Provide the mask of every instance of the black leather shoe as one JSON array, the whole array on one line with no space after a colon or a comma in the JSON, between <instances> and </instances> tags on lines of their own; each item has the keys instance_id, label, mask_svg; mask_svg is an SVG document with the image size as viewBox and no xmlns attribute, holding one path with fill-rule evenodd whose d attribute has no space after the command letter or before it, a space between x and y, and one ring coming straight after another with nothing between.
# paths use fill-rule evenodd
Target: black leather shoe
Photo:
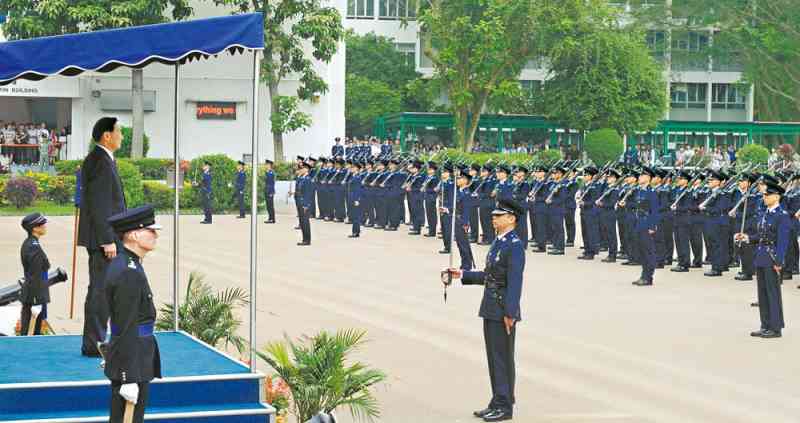
<instances>
[{"instance_id":1,"label":"black leather shoe","mask_svg":"<svg viewBox=\"0 0 800 423\"><path fill-rule=\"evenodd\" d=\"M688 268L684 266L679 265L674 267L673 267L669 270L672 272L689 272L689 270Z\"/></svg>"},{"instance_id":2,"label":"black leather shoe","mask_svg":"<svg viewBox=\"0 0 800 423\"><path fill-rule=\"evenodd\" d=\"M761 338L778 338L782 337L781 331L765 330L761 332Z\"/></svg>"},{"instance_id":3,"label":"black leather shoe","mask_svg":"<svg viewBox=\"0 0 800 423\"><path fill-rule=\"evenodd\" d=\"M511 412L502 410L493 410L492 412L484 416L483 419L486 422L497 422L501 421L512 420L513 416Z\"/></svg>"},{"instance_id":4,"label":"black leather shoe","mask_svg":"<svg viewBox=\"0 0 800 423\"><path fill-rule=\"evenodd\" d=\"M247 216L238 216L235 218L239 219L243 219Z\"/></svg>"},{"instance_id":5,"label":"black leather shoe","mask_svg":"<svg viewBox=\"0 0 800 423\"><path fill-rule=\"evenodd\" d=\"M535 248L537 249L532 249L532 252L539 253L545 253L547 250L543 248Z\"/></svg>"},{"instance_id":6,"label":"black leather shoe","mask_svg":"<svg viewBox=\"0 0 800 423\"><path fill-rule=\"evenodd\" d=\"M751 302L750 305L752 307L759 307L759 303L757 302Z\"/></svg>"},{"instance_id":7,"label":"black leather shoe","mask_svg":"<svg viewBox=\"0 0 800 423\"><path fill-rule=\"evenodd\" d=\"M566 242L565 246L568 247L574 247L574 242Z\"/></svg>"},{"instance_id":8,"label":"black leather shoe","mask_svg":"<svg viewBox=\"0 0 800 423\"><path fill-rule=\"evenodd\" d=\"M638 286L651 286L654 284L650 281L648 281L641 279L638 280L633 282L632 284Z\"/></svg>"},{"instance_id":9,"label":"black leather shoe","mask_svg":"<svg viewBox=\"0 0 800 423\"><path fill-rule=\"evenodd\" d=\"M297 230L301 229L300 228L299 226L296 226L292 229Z\"/></svg>"},{"instance_id":10,"label":"black leather shoe","mask_svg":"<svg viewBox=\"0 0 800 423\"><path fill-rule=\"evenodd\" d=\"M707 259L702 262L703 265L710 265L712 264L710 260Z\"/></svg>"},{"instance_id":11,"label":"black leather shoe","mask_svg":"<svg viewBox=\"0 0 800 423\"><path fill-rule=\"evenodd\" d=\"M736 275L734 279L740 281L752 281L753 279L752 275L748 275L741 273L740 273Z\"/></svg>"},{"instance_id":12,"label":"black leather shoe","mask_svg":"<svg viewBox=\"0 0 800 423\"><path fill-rule=\"evenodd\" d=\"M704 276L711 277L715 277L722 276L722 272L721 271L712 269L712 270L705 272L704 271Z\"/></svg>"},{"instance_id":13,"label":"black leather shoe","mask_svg":"<svg viewBox=\"0 0 800 423\"><path fill-rule=\"evenodd\" d=\"M552 249L546 253L549 255L563 255L566 253L562 250Z\"/></svg>"},{"instance_id":14,"label":"black leather shoe","mask_svg":"<svg viewBox=\"0 0 800 423\"><path fill-rule=\"evenodd\" d=\"M608 263L615 263L616 261L616 257L610 256L607 257L601 260L601 262Z\"/></svg>"},{"instance_id":15,"label":"black leather shoe","mask_svg":"<svg viewBox=\"0 0 800 423\"><path fill-rule=\"evenodd\" d=\"M601 252L607 252L608 250L608 248L606 247L602 247L598 250Z\"/></svg>"},{"instance_id":16,"label":"black leather shoe","mask_svg":"<svg viewBox=\"0 0 800 423\"><path fill-rule=\"evenodd\" d=\"M375 225L374 228L377 229L384 229L384 226L380 225Z\"/></svg>"},{"instance_id":17,"label":"black leather shoe","mask_svg":"<svg viewBox=\"0 0 800 423\"><path fill-rule=\"evenodd\" d=\"M399 229L396 227L389 227L384 230L388 231L396 231Z\"/></svg>"},{"instance_id":18,"label":"black leather shoe","mask_svg":"<svg viewBox=\"0 0 800 423\"><path fill-rule=\"evenodd\" d=\"M263 222L266 224L274 224L277 222L274 220L267 220Z\"/></svg>"},{"instance_id":19,"label":"black leather shoe","mask_svg":"<svg viewBox=\"0 0 800 423\"><path fill-rule=\"evenodd\" d=\"M298 242L297 245L300 246L308 246L312 244L309 242Z\"/></svg>"},{"instance_id":20,"label":"black leather shoe","mask_svg":"<svg viewBox=\"0 0 800 423\"><path fill-rule=\"evenodd\" d=\"M347 236L349 237L347 238L358 238L361 236L358 234L352 234Z\"/></svg>"},{"instance_id":21,"label":"black leather shoe","mask_svg":"<svg viewBox=\"0 0 800 423\"><path fill-rule=\"evenodd\" d=\"M627 266L638 266L639 264L639 263L632 261L628 260L630 261L628 261L621 263L622 265Z\"/></svg>"},{"instance_id":22,"label":"black leather shoe","mask_svg":"<svg viewBox=\"0 0 800 423\"><path fill-rule=\"evenodd\" d=\"M434 237L437 235L427 233L422 236L426 237Z\"/></svg>"},{"instance_id":23,"label":"black leather shoe","mask_svg":"<svg viewBox=\"0 0 800 423\"><path fill-rule=\"evenodd\" d=\"M582 260L592 260L594 259L594 255L587 255L585 254L578 257L577 258L577 259Z\"/></svg>"},{"instance_id":24,"label":"black leather shoe","mask_svg":"<svg viewBox=\"0 0 800 423\"><path fill-rule=\"evenodd\" d=\"M476 411L473 412L473 416L480 418L482 418L487 415L493 412L494 410L490 408L487 408L482 410Z\"/></svg>"},{"instance_id":25,"label":"black leather shoe","mask_svg":"<svg viewBox=\"0 0 800 423\"><path fill-rule=\"evenodd\" d=\"M792 273L790 272L782 272L781 276L781 280L791 280L792 278Z\"/></svg>"},{"instance_id":26,"label":"black leather shoe","mask_svg":"<svg viewBox=\"0 0 800 423\"><path fill-rule=\"evenodd\" d=\"M737 262L731 262L728 267L733 268L737 268L739 267L739 263Z\"/></svg>"},{"instance_id":27,"label":"black leather shoe","mask_svg":"<svg viewBox=\"0 0 800 423\"><path fill-rule=\"evenodd\" d=\"M752 337L761 337L765 330L763 329L759 329L759 330L751 332L750 335Z\"/></svg>"},{"instance_id":28,"label":"black leather shoe","mask_svg":"<svg viewBox=\"0 0 800 423\"><path fill-rule=\"evenodd\" d=\"M411 231L407 233L410 235L420 235L421 232L419 231Z\"/></svg>"},{"instance_id":29,"label":"black leather shoe","mask_svg":"<svg viewBox=\"0 0 800 423\"><path fill-rule=\"evenodd\" d=\"M450 250L448 249L444 249L439 251L439 254L449 254L450 252Z\"/></svg>"},{"instance_id":30,"label":"black leather shoe","mask_svg":"<svg viewBox=\"0 0 800 423\"><path fill-rule=\"evenodd\" d=\"M702 264L695 263L690 265L690 268L702 268Z\"/></svg>"}]
</instances>

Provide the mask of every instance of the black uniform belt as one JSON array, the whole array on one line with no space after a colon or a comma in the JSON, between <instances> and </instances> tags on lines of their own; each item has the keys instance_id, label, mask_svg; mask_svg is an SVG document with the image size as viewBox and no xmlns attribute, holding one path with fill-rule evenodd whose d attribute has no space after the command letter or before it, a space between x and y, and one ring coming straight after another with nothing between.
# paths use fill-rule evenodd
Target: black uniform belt
<instances>
[{"instance_id":1,"label":"black uniform belt","mask_svg":"<svg viewBox=\"0 0 800 423\"><path fill-rule=\"evenodd\" d=\"M494 289L502 289L506 287L506 285L505 281L499 281L494 278L491 274L487 274L485 277L485 284L487 288Z\"/></svg>"},{"instance_id":2,"label":"black uniform belt","mask_svg":"<svg viewBox=\"0 0 800 423\"><path fill-rule=\"evenodd\" d=\"M775 243L772 241L759 241L757 244L757 245L762 246L773 246Z\"/></svg>"},{"instance_id":3,"label":"black uniform belt","mask_svg":"<svg viewBox=\"0 0 800 423\"><path fill-rule=\"evenodd\" d=\"M137 326L138 332L138 336L143 337L152 336L154 329L154 322L149 323L141 324ZM111 327L111 332L112 336L118 336L122 333L120 329L117 325L112 324Z\"/></svg>"}]
</instances>

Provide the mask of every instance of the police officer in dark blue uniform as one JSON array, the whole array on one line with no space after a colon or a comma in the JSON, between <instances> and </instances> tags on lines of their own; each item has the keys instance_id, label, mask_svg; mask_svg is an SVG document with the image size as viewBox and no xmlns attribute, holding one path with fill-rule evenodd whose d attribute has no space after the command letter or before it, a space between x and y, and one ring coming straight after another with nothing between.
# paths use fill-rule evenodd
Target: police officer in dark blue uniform
<instances>
[{"instance_id":1,"label":"police officer in dark blue uniform","mask_svg":"<svg viewBox=\"0 0 800 423\"><path fill-rule=\"evenodd\" d=\"M531 190L531 186L527 181L527 177L528 169L522 165L516 167L513 178L512 199L519 204L524 204ZM527 214L522 214L517 223L516 232L523 244L525 250L527 250L528 240L528 227Z\"/></svg>"},{"instance_id":2,"label":"police officer in dark blue uniform","mask_svg":"<svg viewBox=\"0 0 800 423\"><path fill-rule=\"evenodd\" d=\"M204 212L204 220L199 223L203 224L211 224L213 219L212 212L212 207L213 195L212 186L211 163L206 161L203 166L203 170L201 186L201 192L202 204Z\"/></svg>"},{"instance_id":3,"label":"police officer in dark blue uniform","mask_svg":"<svg viewBox=\"0 0 800 423\"><path fill-rule=\"evenodd\" d=\"M299 225L302 235L302 241L297 243L298 246L307 246L311 244L310 217L310 211L312 203L313 192L311 188L311 179L308 175L312 165L305 161L300 167L295 196L299 198L300 210Z\"/></svg>"},{"instance_id":4,"label":"police officer in dark blue uniform","mask_svg":"<svg viewBox=\"0 0 800 423\"><path fill-rule=\"evenodd\" d=\"M331 149L331 157L334 158L345 158L345 150L344 146L341 145L341 138L336 136L335 140L335 144Z\"/></svg>"},{"instance_id":5,"label":"police officer in dark blue uniform","mask_svg":"<svg viewBox=\"0 0 800 423\"><path fill-rule=\"evenodd\" d=\"M684 170L680 170L676 175L676 187L673 194L673 202L668 206L672 212L674 221L673 229L677 258L676 266L672 267L669 271L676 272L688 272L691 264L690 259L690 237L691 225L690 206L693 200L689 190L689 182L692 177L688 171Z\"/></svg>"},{"instance_id":6,"label":"police officer in dark blue uniform","mask_svg":"<svg viewBox=\"0 0 800 423\"><path fill-rule=\"evenodd\" d=\"M788 246L792 222L789 215L780 204L781 196L785 191L781 186L771 182L767 182L764 197L765 209L761 211L758 217L755 231L748 233L736 233L736 240L749 243L755 246L755 258L754 263L758 287L758 301L761 324L760 329L751 333L751 336L765 338L781 338L784 323L780 282L781 278L782 268L785 264L785 257Z\"/></svg>"},{"instance_id":7,"label":"police officer in dark blue uniform","mask_svg":"<svg viewBox=\"0 0 800 423\"><path fill-rule=\"evenodd\" d=\"M599 172L597 168L593 166L589 166L583 169L584 179L584 187L580 199L579 205L581 209L581 230L583 239L584 253L577 259L588 260L593 260L595 256L599 253L599 214L595 202L599 197L600 188L599 184L595 179Z\"/></svg>"},{"instance_id":8,"label":"police officer in dark blue uniform","mask_svg":"<svg viewBox=\"0 0 800 423\"><path fill-rule=\"evenodd\" d=\"M516 218L526 211L513 201L502 200L491 214L497 235L488 252L483 271L463 271L459 269L448 269L449 274L454 278L460 278L463 285L484 285L484 292L479 314L483 319L483 327L492 392L492 397L487 407L472 414L488 422L512 420L515 401L515 363L514 359L516 323L521 321L521 309L520 304L525 264L525 254L522 244L515 231Z\"/></svg>"},{"instance_id":9,"label":"police officer in dark blue uniform","mask_svg":"<svg viewBox=\"0 0 800 423\"><path fill-rule=\"evenodd\" d=\"M738 188L735 192L732 201L734 205L733 209L729 211L729 216L733 218L733 226L732 231L736 233L754 233L758 214L759 204L762 200L757 193L757 187L755 183L758 179L757 175L750 173L744 173L738 184ZM735 276L734 280L745 281L752 281L755 272L753 267L754 255L754 247L748 243L738 242L734 241L734 252L740 264L740 272Z\"/></svg>"},{"instance_id":10,"label":"police officer in dark blue uniform","mask_svg":"<svg viewBox=\"0 0 800 423\"><path fill-rule=\"evenodd\" d=\"M703 212L699 209L699 205L706 199L709 194L708 188L704 185L705 173L699 171L695 177L695 181L690 189L692 194L692 200L689 205L691 226L690 227L690 244L693 258L690 268L702 268L704 251L703 247L704 243L704 237L703 232L705 217Z\"/></svg>"},{"instance_id":11,"label":"police officer in dark blue uniform","mask_svg":"<svg viewBox=\"0 0 800 423\"><path fill-rule=\"evenodd\" d=\"M428 162L427 167L427 176L421 189L423 195L425 212L428 230L424 237L436 237L437 231L437 220L438 212L436 204L440 180L436 173L438 169L438 165L433 162Z\"/></svg>"},{"instance_id":12,"label":"police officer in dark blue uniform","mask_svg":"<svg viewBox=\"0 0 800 423\"><path fill-rule=\"evenodd\" d=\"M566 184L567 189L567 193L565 206L566 210L564 223L566 232L566 247L573 247L576 233L576 222L575 217L577 206L575 198L579 187L577 180L576 170L573 169L567 176L568 180Z\"/></svg>"},{"instance_id":13,"label":"police officer in dark blue uniform","mask_svg":"<svg viewBox=\"0 0 800 423\"><path fill-rule=\"evenodd\" d=\"M566 208L567 196L569 195L568 182L563 180L566 170L563 166L554 166L552 174L552 180L548 195L545 200L547 211L546 215L548 224L547 231L552 241L552 247L548 252L549 255L563 255L565 247L565 232L564 223Z\"/></svg>"},{"instance_id":14,"label":"police officer in dark blue uniform","mask_svg":"<svg viewBox=\"0 0 800 423\"><path fill-rule=\"evenodd\" d=\"M616 262L618 252L617 231L617 223L615 206L619 199L619 188L617 185L619 179L622 175L616 169L609 169L606 173L606 187L604 191L595 203L599 210L599 218L600 230L605 232L605 238L608 244L608 256L601 262L612 263Z\"/></svg>"},{"instance_id":15,"label":"police officer in dark blue uniform","mask_svg":"<svg viewBox=\"0 0 800 423\"><path fill-rule=\"evenodd\" d=\"M469 173L467 167L461 169L457 181L457 190L455 200L455 214L454 237L459 251L461 262L461 270L469 270L475 268L475 264L467 234L469 230L470 215L472 212L472 205L473 201L469 187L472 177Z\"/></svg>"},{"instance_id":16,"label":"police officer in dark blue uniform","mask_svg":"<svg viewBox=\"0 0 800 423\"><path fill-rule=\"evenodd\" d=\"M410 178L405 184L405 190L407 197L411 222L411 229L408 235L420 235L422 227L425 223L424 193L422 192L422 188L425 182L426 176L420 172L424 163L418 160L414 160L409 164Z\"/></svg>"},{"instance_id":17,"label":"police officer in dark blue uniform","mask_svg":"<svg viewBox=\"0 0 800 423\"><path fill-rule=\"evenodd\" d=\"M265 162L266 167L265 174L265 198L268 217L265 223L271 224L275 224L275 210L274 206L275 184L275 173L273 169L273 161L266 159Z\"/></svg>"},{"instance_id":18,"label":"police officer in dark blue uniform","mask_svg":"<svg viewBox=\"0 0 800 423\"><path fill-rule=\"evenodd\" d=\"M494 190L497 180L494 174L494 167L488 163L483 165L481 172L481 182L478 187L479 209L481 232L481 240L478 245L489 245L494 241L495 235L492 223L491 213L494 208L494 199L490 196Z\"/></svg>"},{"instance_id":19,"label":"police officer in dark blue uniform","mask_svg":"<svg viewBox=\"0 0 800 423\"><path fill-rule=\"evenodd\" d=\"M444 248L438 252L441 254L449 254L451 250L452 232L452 223L453 207L455 196L455 185L451 178L454 168L452 164L446 163L442 168L440 184L438 188L438 193L441 199L439 208L440 220L442 228L442 237Z\"/></svg>"},{"instance_id":20,"label":"police officer in dark blue uniform","mask_svg":"<svg viewBox=\"0 0 800 423\"><path fill-rule=\"evenodd\" d=\"M727 244L726 242L729 229L729 220L727 214L731 207L728 196L721 187L722 181L726 180L726 175L719 171L715 171L710 169L708 186L711 190L709 197L699 207L705 214L704 226L703 230L709 243L710 255L712 266L711 270L703 274L710 277L721 276L723 271L727 270L729 262Z\"/></svg>"},{"instance_id":21,"label":"police officer in dark blue uniform","mask_svg":"<svg viewBox=\"0 0 800 423\"><path fill-rule=\"evenodd\" d=\"M38 212L25 216L20 224L26 232L27 236L21 247L21 260L24 272L24 280L19 300L22 305L20 323L20 331L23 336L30 334L41 335L43 322L47 317L47 307L50 300L50 295L48 281L48 273L50 266L49 260L41 245L41 238L47 234L47 218ZM41 309L35 321L33 331L30 330L30 323L32 316L32 309L33 305L40 305Z\"/></svg>"},{"instance_id":22,"label":"police officer in dark blue uniform","mask_svg":"<svg viewBox=\"0 0 800 423\"><path fill-rule=\"evenodd\" d=\"M655 188L659 199L661 220L658 229L658 233L661 246L660 254L657 258L657 267L661 268L672 265L675 250L674 233L674 215L670 207L674 200L674 188L672 185L672 173L663 169L658 170L661 180L661 184Z\"/></svg>"},{"instance_id":23,"label":"police officer in dark blue uniform","mask_svg":"<svg viewBox=\"0 0 800 423\"><path fill-rule=\"evenodd\" d=\"M655 239L660 219L660 206L657 194L651 185L651 180L658 172L648 167L643 167L638 181L639 185L635 193L624 203L631 202L635 216L635 230L640 263L642 267L640 278L632 283L638 286L652 286L657 262Z\"/></svg>"},{"instance_id":24,"label":"police officer in dark blue uniform","mask_svg":"<svg viewBox=\"0 0 800 423\"><path fill-rule=\"evenodd\" d=\"M242 219L246 217L245 215L244 192L246 183L246 179L245 164L243 161L238 161L237 166L237 172L235 184L235 193L239 210L239 214L238 218Z\"/></svg>"},{"instance_id":25,"label":"police officer in dark blue uniform","mask_svg":"<svg viewBox=\"0 0 800 423\"><path fill-rule=\"evenodd\" d=\"M470 220L470 230L469 239L471 243L477 243L479 238L480 226L479 205L480 207L478 188L481 182L481 178L479 177L481 170L481 165L477 163L474 163L470 166L469 173L472 179L469 187L472 199L471 203L473 209L469 212Z\"/></svg>"},{"instance_id":26,"label":"police officer in dark blue uniform","mask_svg":"<svg viewBox=\"0 0 800 423\"><path fill-rule=\"evenodd\" d=\"M356 160L351 165L352 175L348 182L348 188L347 192L349 205L348 210L349 216L352 226L352 233L347 237L356 238L360 237L360 229L363 213L361 209L364 190L363 182L364 174L362 171L363 165L360 161Z\"/></svg>"},{"instance_id":27,"label":"police officer in dark blue uniform","mask_svg":"<svg viewBox=\"0 0 800 423\"><path fill-rule=\"evenodd\" d=\"M122 423L127 402L134 403L133 422L143 423L145 410L149 397L149 385L153 378L162 378L159 348L153 333L156 313L152 292L141 260L155 248L160 226L155 223L154 208L148 204L110 217L108 223L118 235L124 247L110 263L105 275L106 295L110 311L111 337L104 354L106 362L104 367L105 375L111 382L110 423Z\"/></svg>"}]
</instances>

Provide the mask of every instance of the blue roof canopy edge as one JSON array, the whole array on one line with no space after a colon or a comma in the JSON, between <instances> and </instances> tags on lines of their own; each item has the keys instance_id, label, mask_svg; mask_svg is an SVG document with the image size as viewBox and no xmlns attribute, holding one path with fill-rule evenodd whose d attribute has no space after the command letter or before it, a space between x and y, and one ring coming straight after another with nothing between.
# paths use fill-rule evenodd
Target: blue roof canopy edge
<instances>
[{"instance_id":1,"label":"blue roof canopy edge","mask_svg":"<svg viewBox=\"0 0 800 423\"><path fill-rule=\"evenodd\" d=\"M186 21L37 38L0 43L0 85L6 85L18 79L40 80L53 75L75 76L86 71L109 72L121 66L139 68L154 62L165 64L183 63L228 51L233 54L249 50L260 50L264 48L263 17L262 13L253 13Z\"/></svg>"}]
</instances>

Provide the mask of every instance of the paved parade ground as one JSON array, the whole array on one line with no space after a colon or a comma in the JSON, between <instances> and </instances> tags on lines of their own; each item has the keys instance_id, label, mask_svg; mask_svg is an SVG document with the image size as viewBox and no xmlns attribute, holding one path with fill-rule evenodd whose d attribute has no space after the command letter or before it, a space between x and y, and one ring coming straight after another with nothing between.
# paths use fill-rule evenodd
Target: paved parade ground
<instances>
[{"instance_id":1,"label":"paved parade ground","mask_svg":"<svg viewBox=\"0 0 800 423\"><path fill-rule=\"evenodd\" d=\"M523 319L517 333L517 404L514 422L652 422L679 423L800 422L800 330L800 302L799 277L783 285L786 328L783 339L750 338L749 331L758 329L758 310L749 306L755 295L755 282L735 282L731 272L719 278L704 278L699 268L682 274L657 269L654 287L634 287L640 268L619 265L575 260L578 248L571 248L565 257L528 253L523 292ZM299 248L295 217L279 213L277 225L259 224L258 345L289 335L294 337L324 329L357 328L366 329L370 340L357 357L389 374L388 382L376 389L384 413L379 422L474 422L471 411L485 407L490 395L481 322L477 315L482 288L453 286L444 305L438 271L447 265L447 256L438 254L442 240L407 235L405 225L394 233L363 228L361 239L348 239L349 225L312 220L312 246ZM249 221L229 216L215 216L213 225L199 225L200 216L183 216L182 220L181 263L183 290L190 271L201 271L216 290L236 286L248 288ZM49 321L60 333L79 333L88 276L85 251L79 249L75 321L67 320L70 282L53 287ZM172 216L160 216L163 225L159 249L143 262L158 304L171 301ZM22 273L18 251L24 235L17 217L0 219L0 282L8 285ZM69 268L71 261L72 217L54 217L49 225L49 234L42 243L53 265ZM480 268L488 247L472 245ZM248 335L247 310L242 308L242 335ZM345 423L353 420L345 409L338 414ZM266 365L260 362L260 371L270 373Z\"/></svg>"}]
</instances>

